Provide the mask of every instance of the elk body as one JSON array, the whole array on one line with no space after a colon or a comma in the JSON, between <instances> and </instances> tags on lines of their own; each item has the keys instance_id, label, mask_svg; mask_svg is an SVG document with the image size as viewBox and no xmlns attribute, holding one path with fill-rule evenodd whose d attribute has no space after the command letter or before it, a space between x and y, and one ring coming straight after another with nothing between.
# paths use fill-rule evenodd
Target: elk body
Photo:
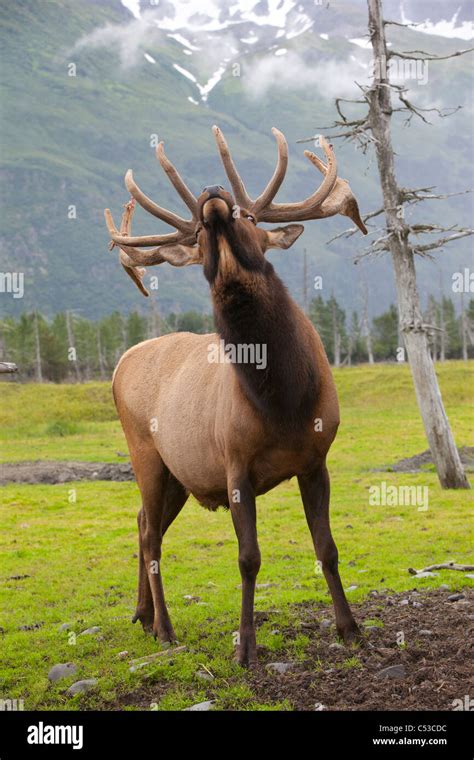
<instances>
[{"instance_id":1,"label":"elk body","mask_svg":"<svg viewBox=\"0 0 474 760\"><path fill-rule=\"evenodd\" d=\"M264 253L271 248L289 248L305 229L297 222L339 214L349 215L365 233L355 200L346 181L338 178L335 157L329 145L322 139L327 165L312 153L305 153L323 175L322 185L305 201L286 204L272 203L285 175L288 152L283 134L273 129L278 145L278 163L272 179L257 200L250 199L238 174L220 129L213 129L234 196L219 186L206 187L196 199L164 154L162 143L157 150L160 162L193 215L188 221L158 206L141 192L128 171L125 183L135 200L151 213L177 228L168 235L134 237L129 233L134 201L127 205L119 232L108 209L105 214L113 245L119 246L121 263L143 293L143 267L167 261L176 266L201 264L211 291L217 335L172 334L140 343L126 352L116 368L113 383L114 398L127 441L143 503L138 518L140 554L137 610L133 618L162 641L176 640L165 602L160 566L162 538L191 493L206 508L229 507L237 536L242 587L242 605L237 659L242 664L251 665L257 660L254 621L254 592L260 561L256 522L256 498L290 477L297 476L308 525L334 603L337 631L348 642L358 637L359 631L344 594L338 570L338 555L329 524L329 477L325 460L339 424L338 399L327 358L317 331L289 295ZM258 227L258 222L291 222L272 231Z\"/></svg>"}]
</instances>

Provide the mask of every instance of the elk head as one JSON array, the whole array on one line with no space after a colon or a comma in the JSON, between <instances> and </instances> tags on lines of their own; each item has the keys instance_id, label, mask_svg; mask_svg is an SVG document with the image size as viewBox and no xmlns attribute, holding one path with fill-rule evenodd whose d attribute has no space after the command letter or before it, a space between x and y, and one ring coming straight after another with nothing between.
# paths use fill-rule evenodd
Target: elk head
<instances>
[{"instance_id":1,"label":"elk head","mask_svg":"<svg viewBox=\"0 0 474 760\"><path fill-rule=\"evenodd\" d=\"M341 214L350 218L365 235L367 231L360 216L357 202L346 180L338 178L336 158L330 145L321 137L320 142L327 160L326 164L310 150L304 154L323 175L322 184L304 201L288 203L273 203L285 176L288 162L288 147L284 136L277 128L272 130L277 142L278 158L274 173L265 189L255 200L250 198L238 173L221 130L215 125L213 130L222 161L233 192L233 196L220 185L206 186L197 199L164 153L163 143L159 144L156 150L158 160L178 193L191 212L191 219L187 220L159 206L144 194L136 184L130 169L125 176L125 184L133 199L125 207L120 229L116 228L110 210L104 210L111 241L110 247L119 246L121 264L145 296L149 295L142 282L146 267L167 262L174 266L203 265L206 278L213 283L220 266L227 267L239 266L248 269L264 268L264 253L271 248L288 249L304 231L303 225L294 223ZM175 232L162 235L131 236L131 223L135 201L150 213L175 228ZM221 256L217 250L216 241L219 235L224 236L229 243L228 255ZM286 226L269 230L258 227L259 223L273 223L288 222Z\"/></svg>"}]
</instances>

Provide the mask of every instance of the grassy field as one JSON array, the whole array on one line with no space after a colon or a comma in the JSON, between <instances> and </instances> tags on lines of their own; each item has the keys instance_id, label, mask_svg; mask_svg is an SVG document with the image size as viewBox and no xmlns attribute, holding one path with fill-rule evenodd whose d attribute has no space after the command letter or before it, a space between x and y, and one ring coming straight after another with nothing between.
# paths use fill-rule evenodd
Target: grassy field
<instances>
[{"instance_id":1,"label":"grassy field","mask_svg":"<svg viewBox=\"0 0 474 760\"><path fill-rule=\"evenodd\" d=\"M169 609L183 652L131 673L129 660L156 652L160 646L129 622L135 606L137 547L135 515L140 501L135 483L79 482L49 486L11 485L0 488L1 610L0 698L23 699L25 709L111 708L142 685L157 690L152 709L180 709L212 697L216 709L290 709L288 702L259 702L249 687L247 673L232 661L233 632L237 629L240 599L236 541L228 513L209 513L190 500L166 536L163 555L163 574ZM341 404L342 426L330 454L333 532L339 548L342 579L350 600L361 601L374 589L473 585L473 580L445 570L436 577L413 580L406 569L445 561L472 562L472 492L442 491L432 466L418 474L390 473L390 464L427 449L407 366L374 366L340 370L335 373ZM1 386L0 433L2 462L47 459L123 462L126 445L114 413L109 384L94 383L81 386L23 386L6 382ZM310 600L331 604L323 577L315 571L315 560L296 484L292 480L259 499L259 533L263 564L257 582L270 585L257 589L256 609L271 611L258 632L258 643L274 653L274 659L304 659L308 638L301 632L287 640L279 630L298 626L298 603ZM437 368L448 415L459 446L471 443L474 416L471 398L473 363L451 362ZM388 485L428 487L429 507L421 512L414 506L370 506L369 488L383 481ZM53 664L70 661L77 665L76 676L51 685L46 675ZM86 695L69 697L65 690L74 680L98 678L97 687ZM101 626L97 635L77 635L91 626ZM202 670L215 676L212 683L202 680ZM357 659L348 651L348 668ZM129 653L123 660L117 655L125 649Z\"/></svg>"}]
</instances>

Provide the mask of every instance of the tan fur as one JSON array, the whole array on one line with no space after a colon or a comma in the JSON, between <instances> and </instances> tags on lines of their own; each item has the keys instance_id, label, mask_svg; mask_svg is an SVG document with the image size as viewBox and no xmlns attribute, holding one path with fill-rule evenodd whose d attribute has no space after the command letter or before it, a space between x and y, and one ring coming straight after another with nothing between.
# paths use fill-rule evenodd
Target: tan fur
<instances>
[{"instance_id":1,"label":"tan fur","mask_svg":"<svg viewBox=\"0 0 474 760\"><path fill-rule=\"evenodd\" d=\"M113 389L118 411L129 445L155 448L170 471L182 485L203 504L212 508L227 503L227 473L229 465L248 462L248 470L257 495L263 493L285 479L312 469L318 460L323 460L335 435L339 421L337 397L327 360L319 338L309 322L300 311L301 322L313 341L315 362L322 374L321 394L315 404L313 416L292 443L272 437L271 427L259 418L241 390L234 367L230 364L208 362L208 350L212 343L219 345L219 335L172 334L141 343L128 350L121 359L114 374ZM318 418L323 419L323 432L315 434L313 421Z\"/></svg>"}]
</instances>

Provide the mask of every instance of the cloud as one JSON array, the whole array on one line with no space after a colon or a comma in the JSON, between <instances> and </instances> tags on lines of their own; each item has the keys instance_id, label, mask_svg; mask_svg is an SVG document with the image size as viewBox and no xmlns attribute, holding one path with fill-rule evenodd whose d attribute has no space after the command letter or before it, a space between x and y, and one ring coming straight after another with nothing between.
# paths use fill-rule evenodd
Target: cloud
<instances>
[{"instance_id":1,"label":"cloud","mask_svg":"<svg viewBox=\"0 0 474 760\"><path fill-rule=\"evenodd\" d=\"M344 61L336 60L329 60L309 65L296 53L291 52L283 56L267 56L261 59L254 65L244 69L243 82L244 86L252 97L260 97L272 88L287 90L317 89L321 95L328 98L353 96L359 92L355 82L368 83L369 73L367 65L353 56L348 60Z\"/></svg>"},{"instance_id":2,"label":"cloud","mask_svg":"<svg viewBox=\"0 0 474 760\"><path fill-rule=\"evenodd\" d=\"M109 23L80 38L74 46L74 51L86 48L104 48L117 50L121 64L125 69L133 66L143 59L142 48L146 45L157 41L162 34L156 24L156 14L152 11L147 11L142 14L140 18L136 18L125 24L115 24Z\"/></svg>"}]
</instances>

